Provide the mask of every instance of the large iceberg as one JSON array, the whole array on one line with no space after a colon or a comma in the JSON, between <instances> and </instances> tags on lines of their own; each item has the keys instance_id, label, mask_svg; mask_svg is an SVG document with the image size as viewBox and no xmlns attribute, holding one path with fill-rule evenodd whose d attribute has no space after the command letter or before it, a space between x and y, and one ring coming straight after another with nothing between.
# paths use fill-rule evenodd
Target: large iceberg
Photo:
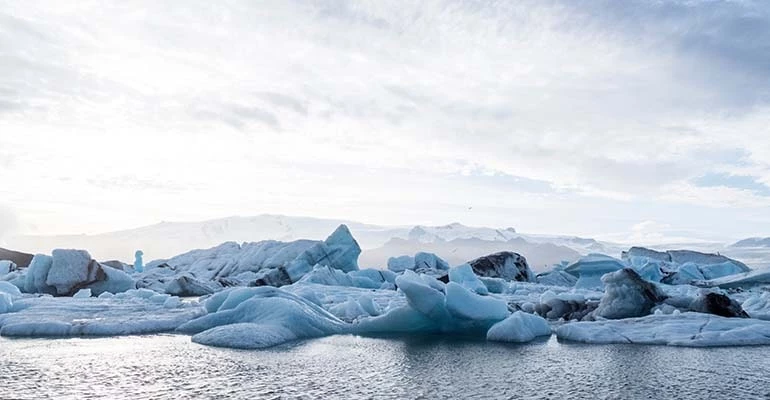
<instances>
[{"instance_id":1,"label":"large iceberg","mask_svg":"<svg viewBox=\"0 0 770 400\"><path fill-rule=\"evenodd\" d=\"M157 260L146 264L144 273L139 275L138 286L181 295L198 295L218 291L227 286L279 286L288 285L298 281L317 265L330 267L346 273L358 270L357 259L361 250L345 225L341 225L324 241L300 240L288 243L271 240L240 245L233 242L227 242L213 248L204 250L196 250L165 260ZM181 276L185 277L184 281L178 281ZM191 291L187 293L183 292L189 287Z\"/></svg>"},{"instance_id":2,"label":"large iceberg","mask_svg":"<svg viewBox=\"0 0 770 400\"><path fill-rule=\"evenodd\" d=\"M33 257L28 267L22 270L11 282L25 293L37 293L61 296L71 296L81 289L89 289L96 295L106 292L116 293L134 289L136 285L134 279L122 270L116 269L100 263L93 259L87 251L79 250L55 249L51 256L40 254Z\"/></svg>"},{"instance_id":3,"label":"large iceberg","mask_svg":"<svg viewBox=\"0 0 770 400\"><path fill-rule=\"evenodd\" d=\"M203 302L207 314L179 326L178 332L194 334L193 341L207 345L242 348L263 348L299 339L345 333L365 335L399 333L441 333L479 336L501 341L526 341L550 333L550 328L545 320L538 316L519 312L513 316L505 299L494 295L478 293L485 287L473 273L469 265L450 269L450 281L446 284L430 276L406 270L394 280L399 292L388 290L367 291L353 287L332 287L307 280L281 288L268 287L230 288L213 295ZM345 274L340 270L332 279L339 280ZM382 293L392 293L383 298Z\"/></svg>"},{"instance_id":4,"label":"large iceberg","mask_svg":"<svg viewBox=\"0 0 770 400\"><path fill-rule=\"evenodd\" d=\"M209 314L181 325L177 330L181 332L194 334L192 340L198 343L215 346L255 349L268 347L294 340L328 335L346 332L346 324L313 302L280 289L271 287L258 287L254 288L237 288L217 293L204 304Z\"/></svg>"},{"instance_id":5,"label":"large iceberg","mask_svg":"<svg viewBox=\"0 0 770 400\"><path fill-rule=\"evenodd\" d=\"M688 250L671 250L662 252L640 247L633 247L622 253L622 259L632 266L643 276L647 279L668 284L690 284L695 281L708 280L751 271L744 263L725 256Z\"/></svg>"},{"instance_id":6,"label":"large iceberg","mask_svg":"<svg viewBox=\"0 0 770 400\"><path fill-rule=\"evenodd\" d=\"M637 317L648 315L654 307L667 298L666 294L653 283L645 280L631 268L626 268L606 274L601 279L605 286L605 293L593 315L598 317L614 319Z\"/></svg>"}]
</instances>

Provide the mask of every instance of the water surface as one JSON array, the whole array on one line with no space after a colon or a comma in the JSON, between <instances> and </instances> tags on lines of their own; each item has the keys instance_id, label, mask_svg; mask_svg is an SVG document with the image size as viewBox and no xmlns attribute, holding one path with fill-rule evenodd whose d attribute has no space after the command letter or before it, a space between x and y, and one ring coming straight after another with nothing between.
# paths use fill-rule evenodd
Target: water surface
<instances>
[{"instance_id":1,"label":"water surface","mask_svg":"<svg viewBox=\"0 0 770 400\"><path fill-rule=\"evenodd\" d=\"M620 398L625 399L770 398L770 347L700 349L633 345L587 345L559 342L555 339L522 345L499 344L482 341L434 337L398 338L366 338L354 336L338 336L299 342L259 352L206 347L192 343L188 336L157 335L90 339L0 339L0 398L7 399L79 398L142 399L232 398L237 399L348 398L395 399Z\"/></svg>"}]
</instances>

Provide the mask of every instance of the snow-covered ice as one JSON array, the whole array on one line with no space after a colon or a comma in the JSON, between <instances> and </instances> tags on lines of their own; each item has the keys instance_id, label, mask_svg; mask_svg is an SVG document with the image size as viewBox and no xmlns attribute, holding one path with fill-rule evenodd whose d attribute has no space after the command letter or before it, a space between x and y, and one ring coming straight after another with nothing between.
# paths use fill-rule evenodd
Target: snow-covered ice
<instances>
[{"instance_id":1,"label":"snow-covered ice","mask_svg":"<svg viewBox=\"0 0 770 400\"><path fill-rule=\"evenodd\" d=\"M557 328L555 332L559 339L596 344L623 343L656 344L699 347L716 346L770 345L770 322L754 319L728 318L707 314L689 312L680 314L676 313L668 315L659 314L636 318L587 322L577 322L565 324Z\"/></svg>"},{"instance_id":2,"label":"snow-covered ice","mask_svg":"<svg viewBox=\"0 0 770 400\"><path fill-rule=\"evenodd\" d=\"M181 332L194 334L192 340L198 343L215 346L254 349L268 347L298 339L323 336L345 332L346 324L313 302L280 289L271 287L231 289L218 293L207 300L205 306L209 314L181 325L177 330Z\"/></svg>"},{"instance_id":3,"label":"snow-covered ice","mask_svg":"<svg viewBox=\"0 0 770 400\"><path fill-rule=\"evenodd\" d=\"M565 268L565 272L572 274L578 277L575 287L586 289L602 289L603 285L601 278L604 274L622 269L628 266L623 262L615 258L601 254L590 254L583 257Z\"/></svg>"},{"instance_id":4,"label":"snow-covered ice","mask_svg":"<svg viewBox=\"0 0 770 400\"><path fill-rule=\"evenodd\" d=\"M518 311L504 320L492 326L487 333L487 340L505 342L528 342L538 337L551 335L551 329L546 320L538 316Z\"/></svg>"},{"instance_id":5,"label":"snow-covered ice","mask_svg":"<svg viewBox=\"0 0 770 400\"><path fill-rule=\"evenodd\" d=\"M78 298L66 297L58 298L46 296L42 297L18 297L14 299L11 312L0 314L0 336L52 336L59 337L82 336L105 336L154 333L173 331L181 324L201 315L205 312L201 306L177 302L167 302L169 295L162 301L150 299L158 293L145 293L133 290L112 296Z\"/></svg>"}]
</instances>

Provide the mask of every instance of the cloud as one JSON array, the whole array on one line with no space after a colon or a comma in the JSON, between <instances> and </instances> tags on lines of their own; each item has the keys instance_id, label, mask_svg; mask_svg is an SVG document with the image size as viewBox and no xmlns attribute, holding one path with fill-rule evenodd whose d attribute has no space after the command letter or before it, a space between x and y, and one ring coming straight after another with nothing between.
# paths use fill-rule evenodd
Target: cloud
<instances>
[{"instance_id":1,"label":"cloud","mask_svg":"<svg viewBox=\"0 0 770 400\"><path fill-rule=\"evenodd\" d=\"M17 230L19 226L19 222L16 214L8 207L0 205L0 243L2 243L4 238L13 233Z\"/></svg>"},{"instance_id":2,"label":"cloud","mask_svg":"<svg viewBox=\"0 0 770 400\"><path fill-rule=\"evenodd\" d=\"M721 173L713 173L704 175L696 179L694 183L699 187L719 187L743 190L753 192L756 196L770 197L770 187L758 181L757 177L738 175L732 175Z\"/></svg>"},{"instance_id":3,"label":"cloud","mask_svg":"<svg viewBox=\"0 0 770 400\"><path fill-rule=\"evenodd\" d=\"M294 205L294 213L302 212L309 192L333 214L345 214L350 208L333 206L340 192L358 199L362 215L376 215L381 201L399 200L407 190L413 198L402 207L425 207L420 199L451 197L430 180L452 181L455 194L483 189L506 199L552 195L550 205L586 214L599 200L619 203L612 217L627 229L636 203L646 201L673 208L683 203L697 206L747 208L765 206L760 185L770 185L770 4L760 1L559 1L482 2L463 0L382 3L375 1L235 1L213 4L202 1L43 4L31 1L0 9L0 143L15 150L11 164L0 164L0 178L25 190L7 194L16 205L39 201L46 194L23 183L36 182L54 185L59 203L91 209L82 193L124 193L128 188L153 198L165 190L169 199L212 212L242 207L240 200L221 196L229 190L267 189L249 196L254 208ZM176 197L175 185L186 188L184 201ZM78 187L62 185L60 178L74 179ZM350 194L362 187L379 195ZM128 201L107 208L133 209ZM37 211L40 221L47 207L66 207L46 204ZM156 212L177 213L169 204ZM749 182L724 177L751 177ZM463 203L473 199L455 195Z\"/></svg>"}]
</instances>

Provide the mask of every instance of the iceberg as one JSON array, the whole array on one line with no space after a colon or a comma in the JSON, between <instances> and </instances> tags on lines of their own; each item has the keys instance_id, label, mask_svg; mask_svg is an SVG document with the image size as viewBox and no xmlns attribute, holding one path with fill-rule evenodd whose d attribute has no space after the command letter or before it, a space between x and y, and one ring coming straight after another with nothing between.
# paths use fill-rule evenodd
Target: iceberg
<instances>
[{"instance_id":1,"label":"iceberg","mask_svg":"<svg viewBox=\"0 0 770 400\"><path fill-rule=\"evenodd\" d=\"M313 302L278 288L268 287L229 289L221 292L207 300L204 306L210 313L177 327L178 332L195 334L191 339L197 343L214 346L250 349L259 349L299 339L324 336L346 332L345 323Z\"/></svg>"},{"instance_id":2,"label":"iceberg","mask_svg":"<svg viewBox=\"0 0 770 400\"><path fill-rule=\"evenodd\" d=\"M545 336L550 336L552 332L546 320L538 316L522 312L523 311L517 311L504 320L493 325L489 330L486 337L488 341L508 342L519 343L533 341L536 337Z\"/></svg>"},{"instance_id":3,"label":"iceberg","mask_svg":"<svg viewBox=\"0 0 770 400\"><path fill-rule=\"evenodd\" d=\"M289 285L298 281L316 266L327 266L346 273L358 270L357 259L361 250L345 225L341 225L324 241L300 240L292 242L282 242L270 240L240 245L234 242L227 242L210 249L190 251L167 260L158 260L148 263L144 273L138 275L139 279L137 286L180 295L197 295L214 292L229 286L280 286Z\"/></svg>"},{"instance_id":4,"label":"iceberg","mask_svg":"<svg viewBox=\"0 0 770 400\"><path fill-rule=\"evenodd\" d=\"M484 295L488 294L488 289L474 272L469 264L463 264L463 265L450 269L448 276L449 281L454 282L464 287L469 290L478 294Z\"/></svg>"},{"instance_id":5,"label":"iceberg","mask_svg":"<svg viewBox=\"0 0 770 400\"><path fill-rule=\"evenodd\" d=\"M744 272L750 271L750 268L741 262L728 257L717 254L704 253L690 250L671 250L663 252L649 249L642 247L631 247L629 250L622 253L622 259L630 262L631 258L638 257L652 259L673 264L680 264L691 263L703 265L710 265L727 263L731 263Z\"/></svg>"},{"instance_id":6,"label":"iceberg","mask_svg":"<svg viewBox=\"0 0 770 400\"><path fill-rule=\"evenodd\" d=\"M409 270L421 272L436 271L447 271L450 267L448 263L435 254L426 252L417 252L414 257L406 255L402 256L389 258L387 264L388 270L397 273L403 272Z\"/></svg>"},{"instance_id":7,"label":"iceberg","mask_svg":"<svg viewBox=\"0 0 770 400\"><path fill-rule=\"evenodd\" d=\"M478 321L498 321L507 318L510 314L505 300L490 296L483 296L469 290L457 283L450 281L446 286L446 309L450 315L456 318Z\"/></svg>"},{"instance_id":8,"label":"iceberg","mask_svg":"<svg viewBox=\"0 0 770 400\"><path fill-rule=\"evenodd\" d=\"M396 279L396 284L407 300L407 305L391 308L381 315L375 317L360 319L355 325L354 333L362 334L402 332L427 333L434 332L470 335L487 332L492 325L507 318L510 314L506 300L487 294L486 288L473 273L469 265L466 264L449 270L449 282L445 285L432 277L407 271Z\"/></svg>"},{"instance_id":9,"label":"iceberg","mask_svg":"<svg viewBox=\"0 0 770 400\"><path fill-rule=\"evenodd\" d=\"M0 336L24 336L28 337L43 336L61 337L84 336L109 336L156 333L172 331L182 324L205 313L202 307L192 304L177 302L167 302L168 298L154 300L150 297L158 293L148 291L150 295L134 290L112 296L75 298L71 297L19 297L14 300L11 311L0 315Z\"/></svg>"},{"instance_id":10,"label":"iceberg","mask_svg":"<svg viewBox=\"0 0 770 400\"><path fill-rule=\"evenodd\" d=\"M55 288L58 295L71 295L82 287L97 280L97 273L99 269L98 263L92 259L89 253L83 250L73 250L55 249L52 253L53 260L52 265L46 279L46 284Z\"/></svg>"},{"instance_id":11,"label":"iceberg","mask_svg":"<svg viewBox=\"0 0 770 400\"><path fill-rule=\"evenodd\" d=\"M403 255L405 256L392 257L388 259L387 266L390 271L397 273L403 272L406 270L414 270L415 266L415 261L413 257L407 255Z\"/></svg>"},{"instance_id":12,"label":"iceberg","mask_svg":"<svg viewBox=\"0 0 770 400\"><path fill-rule=\"evenodd\" d=\"M770 285L770 269L766 269L762 270L756 270L727 276L709 280L697 280L692 282L693 285L703 287L717 287L723 289L733 289L738 288L747 289L759 286Z\"/></svg>"},{"instance_id":13,"label":"iceberg","mask_svg":"<svg viewBox=\"0 0 770 400\"><path fill-rule=\"evenodd\" d=\"M553 286L574 287L576 284L578 279L577 277L562 270L554 270L549 272L538 274L536 277L536 282L539 284L549 286Z\"/></svg>"},{"instance_id":14,"label":"iceberg","mask_svg":"<svg viewBox=\"0 0 770 400\"><path fill-rule=\"evenodd\" d=\"M23 291L26 293L36 293L55 294L57 293L56 288L47 284L46 281L47 277L53 262L53 258L50 256L41 254L37 254L32 259L26 273Z\"/></svg>"},{"instance_id":15,"label":"iceberg","mask_svg":"<svg viewBox=\"0 0 770 400\"><path fill-rule=\"evenodd\" d=\"M0 260L0 276L3 276L17 270L17 268L16 264L9 260Z\"/></svg>"},{"instance_id":16,"label":"iceberg","mask_svg":"<svg viewBox=\"0 0 770 400\"><path fill-rule=\"evenodd\" d=\"M649 315L644 317L615 320L609 320L589 322L575 322L562 325L555 330L557 339L595 344L626 343L700 347L719 346L770 345L770 321L751 319L728 318L707 314L688 312L682 313Z\"/></svg>"},{"instance_id":17,"label":"iceberg","mask_svg":"<svg viewBox=\"0 0 770 400\"><path fill-rule=\"evenodd\" d=\"M10 312L13 308L13 302L14 298L20 296L21 294L17 287L7 282L0 281L0 314Z\"/></svg>"},{"instance_id":18,"label":"iceberg","mask_svg":"<svg viewBox=\"0 0 770 400\"><path fill-rule=\"evenodd\" d=\"M509 281L534 282L536 281L535 275L531 270L526 260L522 255L512 252L504 251L481 257L473 260L468 263L476 275L484 277L499 278Z\"/></svg>"},{"instance_id":19,"label":"iceberg","mask_svg":"<svg viewBox=\"0 0 770 400\"><path fill-rule=\"evenodd\" d=\"M575 287L583 289L603 289L603 284L600 278L605 274L619 270L628 267L622 261L606 255L593 253L579 259L575 262L567 266L564 271L578 277Z\"/></svg>"},{"instance_id":20,"label":"iceberg","mask_svg":"<svg viewBox=\"0 0 770 400\"><path fill-rule=\"evenodd\" d=\"M620 270L606 274L601 279L605 286L605 293L593 315L609 319L618 319L644 316L649 314L653 308L668 297L664 292L653 283L642 279L636 271L630 268L625 268Z\"/></svg>"}]
</instances>

